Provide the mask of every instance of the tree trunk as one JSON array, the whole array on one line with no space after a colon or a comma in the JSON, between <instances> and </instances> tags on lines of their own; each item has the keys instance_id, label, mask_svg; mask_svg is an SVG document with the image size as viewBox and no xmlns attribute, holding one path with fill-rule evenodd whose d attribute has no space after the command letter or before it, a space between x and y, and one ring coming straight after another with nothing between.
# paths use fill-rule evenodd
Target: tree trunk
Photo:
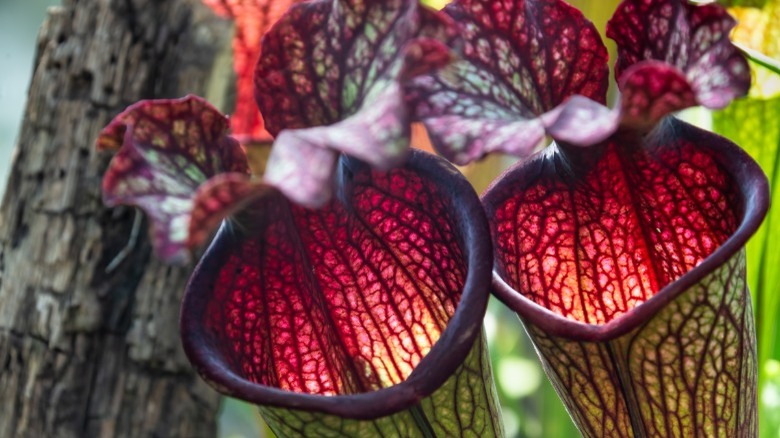
<instances>
[{"instance_id":1,"label":"tree trunk","mask_svg":"<svg viewBox=\"0 0 780 438\"><path fill-rule=\"evenodd\" d=\"M98 131L127 105L144 98L177 97L189 93L204 95L226 83L222 74L215 74L215 58L230 52L229 24L213 16L198 0L65 0L63 6L51 10L39 36L35 68L14 164L0 212L0 437L175 437L214 436L218 395L198 379L181 350L178 334L178 305L191 267L177 268L163 266L151 254L144 223L133 251L112 271L106 267L127 246L136 213L128 208L106 209L101 203L100 185L111 154L98 154L93 147Z\"/></svg>"}]
</instances>

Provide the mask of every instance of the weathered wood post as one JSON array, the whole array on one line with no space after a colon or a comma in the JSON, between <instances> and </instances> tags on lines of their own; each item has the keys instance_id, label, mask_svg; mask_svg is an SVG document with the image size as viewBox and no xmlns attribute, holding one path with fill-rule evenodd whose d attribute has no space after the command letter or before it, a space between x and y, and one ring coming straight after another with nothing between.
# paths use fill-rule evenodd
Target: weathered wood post
<instances>
[{"instance_id":1,"label":"weathered wood post","mask_svg":"<svg viewBox=\"0 0 780 438\"><path fill-rule=\"evenodd\" d=\"M229 56L223 69L214 60L230 50L230 24L217 18L196 0L65 0L63 6L51 10L40 34L26 112L8 185L0 210L0 437L179 437L214 436L218 396L195 376L181 350L178 333L179 301L191 267L165 267L151 255L144 225L132 252L110 273L106 267L127 244L136 213L130 208L106 209L101 202L100 183L110 155L95 152L93 145L99 130L127 105L141 99L212 93L225 84L224 72L230 72Z\"/></svg>"}]
</instances>

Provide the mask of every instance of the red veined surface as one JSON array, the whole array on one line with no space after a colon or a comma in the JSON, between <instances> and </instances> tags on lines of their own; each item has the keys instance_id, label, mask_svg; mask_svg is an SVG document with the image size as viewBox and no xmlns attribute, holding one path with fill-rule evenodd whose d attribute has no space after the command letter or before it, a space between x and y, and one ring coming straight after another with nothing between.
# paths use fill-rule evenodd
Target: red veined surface
<instances>
[{"instance_id":1,"label":"red veined surface","mask_svg":"<svg viewBox=\"0 0 780 438\"><path fill-rule=\"evenodd\" d=\"M734 180L708 151L684 140L669 140L677 143L647 149L616 136L599 150L566 150L582 157L573 162L562 153L550 151L546 158L537 161L538 169L528 172L520 184L491 199L498 272L513 287L541 306L570 319L591 324L604 324L642 304L662 288L698 265L735 231L740 207L736 202ZM578 166L589 161L596 163L578 175Z\"/></svg>"},{"instance_id":2,"label":"red veined surface","mask_svg":"<svg viewBox=\"0 0 780 438\"><path fill-rule=\"evenodd\" d=\"M584 436L691 436L703 432L708 436L754 436L757 424L755 337L749 293L745 285L744 244L766 214L769 185L758 167L744 152L722 138L670 119L648 136L623 131L598 148L585 149L562 146L508 172L484 197L496 248L495 293L522 317L552 382Z\"/></svg>"},{"instance_id":3,"label":"red veined surface","mask_svg":"<svg viewBox=\"0 0 780 438\"><path fill-rule=\"evenodd\" d=\"M502 152L524 157L531 154L546 134L540 115L554 109L568 98L578 94L603 103L606 97L608 75L606 50L595 28L578 10L559 0L532 1L520 0L501 2L482 0L465 0L452 2L443 10L456 22L464 40L463 54L456 61L441 69L415 79L408 88L408 97L416 118L424 123L437 150L448 159L458 164L466 164L492 152Z\"/></svg>"},{"instance_id":4,"label":"red veined surface","mask_svg":"<svg viewBox=\"0 0 780 438\"><path fill-rule=\"evenodd\" d=\"M330 395L363 392L403 382L437 340L457 307L466 274L462 253L442 196L415 174L400 169L386 173L364 173L356 180L348 208L335 200L321 210L309 210L295 206L275 195L252 207L263 213L245 232L247 237L223 263L215 287L205 323L229 349L223 352L238 373L250 381L291 391Z\"/></svg>"},{"instance_id":5,"label":"red veined surface","mask_svg":"<svg viewBox=\"0 0 780 438\"><path fill-rule=\"evenodd\" d=\"M270 132L275 135L284 129L299 129L331 124L347 118L377 103L378 94L401 79L401 73L420 74L439 66L446 60L437 53L447 49L440 45L427 56L408 60L415 62L414 68L404 67L410 47L419 46L432 37L444 42L452 31L439 13L429 10L415 1L399 0L380 2L351 1L347 2L334 2L318 0L294 6L268 34L263 43L263 54L255 73L256 97ZM420 37L424 40L408 46Z\"/></svg>"},{"instance_id":6,"label":"red veined surface","mask_svg":"<svg viewBox=\"0 0 780 438\"><path fill-rule=\"evenodd\" d=\"M159 256L168 262L185 262L189 257L189 249L202 243L208 236L210 230L202 229L201 225L218 223L234 203L251 193L251 186L247 184L249 169L245 153L236 140L227 135L228 119L207 102L196 96L188 96L183 98L141 101L131 106L113 119L101 132L97 140L97 148L117 150L103 179L103 199L109 205L125 204L138 206L148 214L152 222L152 242ZM214 181L210 181L209 190L198 193L199 187L213 176L228 173L232 185L220 188ZM195 221L190 221L194 207L199 214ZM220 194L220 199L208 198ZM240 189L237 181L243 181Z\"/></svg>"},{"instance_id":7,"label":"red veined surface","mask_svg":"<svg viewBox=\"0 0 780 438\"><path fill-rule=\"evenodd\" d=\"M631 67L653 60L663 62L667 66L660 66L658 74L669 76L673 71L678 77L676 82L687 82L696 99L687 101L685 107L700 104L710 108L722 108L737 97L745 95L750 85L750 71L744 57L729 40L729 33L736 23L723 6L714 3L697 5L684 0L661 0L657 1L627 0L620 5L607 26L607 35L618 44L618 57L615 67L615 75L622 89L625 77L630 73Z\"/></svg>"},{"instance_id":8,"label":"red veined surface","mask_svg":"<svg viewBox=\"0 0 780 438\"><path fill-rule=\"evenodd\" d=\"M336 2L318 0L294 5L263 39L263 53L255 72L255 95L268 129L276 138L265 176L266 180L299 205L318 208L332 197L332 181L338 154L344 153L362 160L376 168L385 169L401 165L408 156L411 131L411 119L404 97L403 85L411 76L424 73L450 60L449 49L442 43L452 34L451 23L446 17L411 0L399 0L376 2L354 1Z\"/></svg>"},{"instance_id":9,"label":"red veined surface","mask_svg":"<svg viewBox=\"0 0 780 438\"><path fill-rule=\"evenodd\" d=\"M416 150L404 166L385 172L370 169L367 164L344 157L339 164L337 198L321 209L311 210L293 205L276 192L268 192L224 226L192 275L182 307L181 331L185 351L203 377L221 392L258 404L267 420L281 435L397 436L482 434L499 435L501 426L492 387L489 361L479 335L489 293L492 261L488 226L478 198L464 177L445 160Z\"/></svg>"}]
</instances>

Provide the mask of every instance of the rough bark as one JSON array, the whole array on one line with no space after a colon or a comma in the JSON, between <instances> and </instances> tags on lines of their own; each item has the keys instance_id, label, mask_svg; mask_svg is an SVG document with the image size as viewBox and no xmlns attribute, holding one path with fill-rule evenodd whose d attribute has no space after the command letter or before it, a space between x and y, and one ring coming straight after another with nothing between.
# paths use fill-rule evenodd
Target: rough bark
<instances>
[{"instance_id":1,"label":"rough bark","mask_svg":"<svg viewBox=\"0 0 780 438\"><path fill-rule=\"evenodd\" d=\"M144 225L133 251L113 272L107 272L108 263L126 246L135 215L131 208L106 209L101 202L100 181L111 155L95 152L93 145L100 128L127 105L143 98L176 97L189 93L206 94L208 89L224 82L214 70L214 60L230 47L228 23L216 18L195 0L65 0L63 6L52 10L41 31L30 92L13 168L0 211L0 437L83 437L214 436L218 396L196 377L181 350L178 335L179 301L191 267L173 268L164 266L151 255Z\"/></svg>"}]
</instances>

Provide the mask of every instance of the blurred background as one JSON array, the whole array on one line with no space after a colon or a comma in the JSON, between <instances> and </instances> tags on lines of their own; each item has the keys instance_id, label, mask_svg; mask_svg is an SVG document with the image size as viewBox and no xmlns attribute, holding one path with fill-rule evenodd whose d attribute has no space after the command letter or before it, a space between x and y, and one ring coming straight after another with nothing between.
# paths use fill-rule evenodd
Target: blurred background
<instances>
[{"instance_id":1,"label":"blurred background","mask_svg":"<svg viewBox=\"0 0 780 438\"><path fill-rule=\"evenodd\" d=\"M0 193L4 192L12 155L26 100L27 90L32 73L34 52L37 32L45 16L46 8L60 2L52 0L0 0Z\"/></svg>"},{"instance_id":2,"label":"blurred background","mask_svg":"<svg viewBox=\"0 0 780 438\"><path fill-rule=\"evenodd\" d=\"M579 435L569 417L543 373L533 347L517 317L503 305L492 298L485 323L497 387L503 408L503 417L508 437L570 437ZM53 0L0 0L0 193L4 191L33 66L36 34L48 6L60 3ZM761 437L780 437L780 347L775 340L780 307L776 284L765 284L754 298L763 325L759 324L761 393ZM246 438L273 435L263 424L255 408L239 401L226 399L221 410L219 437ZM493 157L478 164L464 169L480 194L494 177L511 164L511 160ZM618 4L618 0L580 1L569 1L581 9L603 33L607 21ZM683 116L705 127L712 127L712 115L707 111L694 110ZM771 155L771 168L764 167L770 176L776 169L777 142ZM613 42L605 38L613 60L615 51ZM427 1L432 7L441 7L445 3L440 0ZM768 95L780 94L780 89L768 90ZM755 258L749 259L752 264L757 264ZM614 99L615 90L610 91Z\"/></svg>"}]
</instances>

